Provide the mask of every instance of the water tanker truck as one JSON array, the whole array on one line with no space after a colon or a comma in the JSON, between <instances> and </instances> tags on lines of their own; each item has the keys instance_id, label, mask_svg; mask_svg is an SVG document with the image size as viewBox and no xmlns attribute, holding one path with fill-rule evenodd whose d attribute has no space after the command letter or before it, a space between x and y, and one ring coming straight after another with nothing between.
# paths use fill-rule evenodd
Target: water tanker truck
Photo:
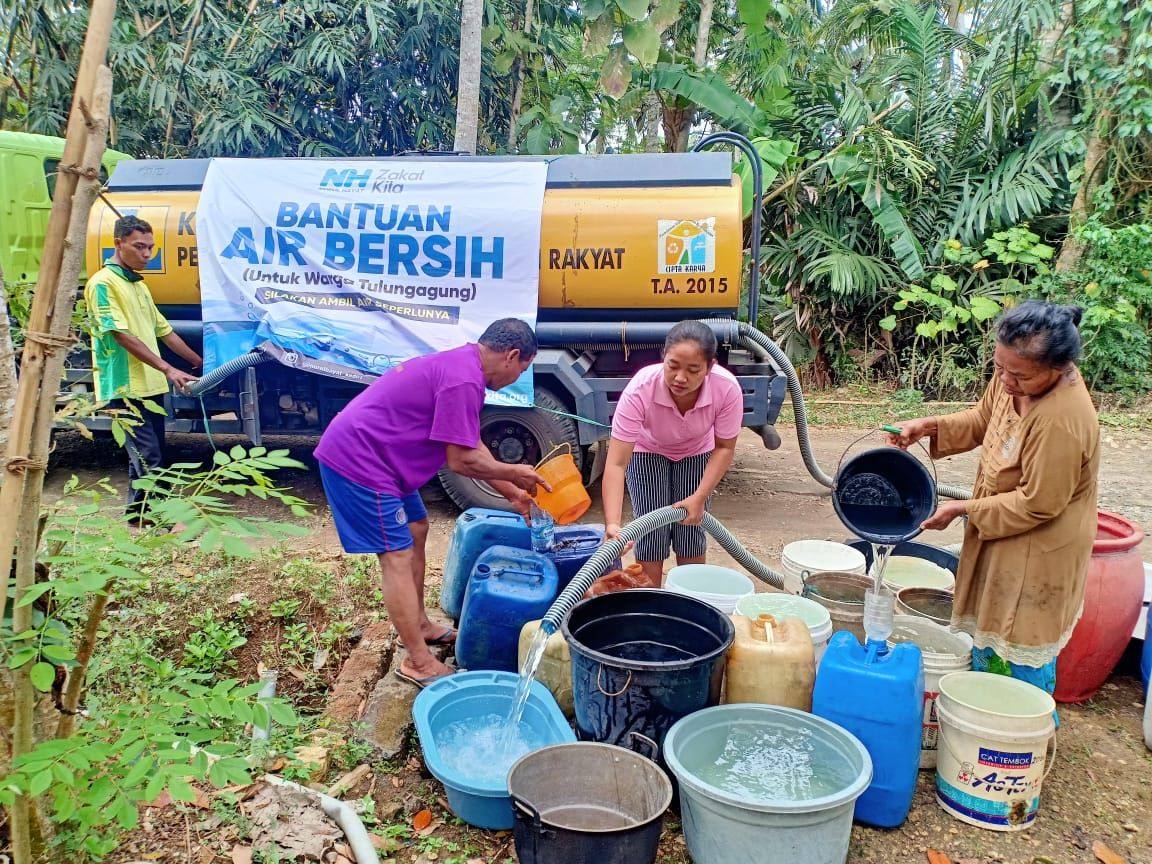
<instances>
[{"instance_id":1,"label":"water tanker truck","mask_svg":"<svg viewBox=\"0 0 1152 864\"><path fill-rule=\"evenodd\" d=\"M720 362L738 377L744 392L744 425L757 431L769 448L780 445L774 425L795 373L777 348L738 319L742 296L758 292L744 290L744 232L741 183L728 152L711 151L678 154L570 155L548 158L540 228L537 332L541 348L534 363L533 407L486 406L481 421L482 441L502 461L535 463L556 444L568 443L587 477L595 478L600 466L589 451L606 438L619 395L636 369L658 360L666 331L685 317L709 321L721 344ZM156 302L178 333L196 348L202 344L205 320L202 313L196 212L211 160L123 160L117 162L104 195L91 212L86 253L86 270L93 273L112 252L112 228L118 213L137 215L155 228L156 254L144 275ZM229 359L197 396L168 395L169 431L245 435L255 443L270 435L318 436L335 414L364 387L364 377L317 373L294 351ZM426 156L361 159L354 174L396 183L428 161ZM502 499L485 485L444 471L440 477L450 497L461 506L501 506ZM345 339L339 349L370 369L380 356L380 344ZM91 372L83 352L75 353L66 382L73 393L91 388ZM505 165L511 160L534 161L532 157L459 157L466 160ZM387 192L367 187L364 207L387 200Z\"/></svg>"}]
</instances>

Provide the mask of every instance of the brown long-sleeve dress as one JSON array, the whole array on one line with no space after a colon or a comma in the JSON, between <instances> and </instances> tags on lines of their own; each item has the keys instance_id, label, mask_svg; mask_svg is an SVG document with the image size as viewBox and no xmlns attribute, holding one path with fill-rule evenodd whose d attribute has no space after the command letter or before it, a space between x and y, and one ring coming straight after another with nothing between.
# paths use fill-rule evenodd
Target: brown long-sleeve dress
<instances>
[{"instance_id":1,"label":"brown long-sleeve dress","mask_svg":"<svg viewBox=\"0 0 1152 864\"><path fill-rule=\"evenodd\" d=\"M1098 417L1086 387L1078 373L1074 383L1060 382L1021 418L997 377L989 384L978 406L940 418L931 453L936 459L982 447L955 586L953 626L972 634L976 648L990 648L1008 662L1038 667L1053 660L1069 638L1082 610L1087 570L1097 526L1097 481L1100 458Z\"/></svg>"}]
</instances>

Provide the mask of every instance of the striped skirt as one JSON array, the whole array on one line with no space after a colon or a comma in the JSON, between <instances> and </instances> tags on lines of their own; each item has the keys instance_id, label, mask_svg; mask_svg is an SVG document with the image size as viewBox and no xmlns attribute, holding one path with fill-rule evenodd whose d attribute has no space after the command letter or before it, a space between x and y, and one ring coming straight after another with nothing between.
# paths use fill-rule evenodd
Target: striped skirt
<instances>
[{"instance_id":1,"label":"striped skirt","mask_svg":"<svg viewBox=\"0 0 1152 864\"><path fill-rule=\"evenodd\" d=\"M655 453L633 452L626 471L626 482L635 518L688 497L694 493L701 483L711 452L701 454L674 461ZM678 558L693 558L705 556L707 546L706 535L701 525L674 524L657 529L636 541L635 556L637 561L663 561L668 557L670 545Z\"/></svg>"}]
</instances>

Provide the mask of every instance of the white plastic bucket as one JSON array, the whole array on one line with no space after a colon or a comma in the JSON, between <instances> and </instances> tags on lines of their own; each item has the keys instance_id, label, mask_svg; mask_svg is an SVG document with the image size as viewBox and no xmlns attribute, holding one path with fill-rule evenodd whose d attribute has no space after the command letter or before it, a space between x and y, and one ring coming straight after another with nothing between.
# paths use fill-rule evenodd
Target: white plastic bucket
<instances>
[{"instance_id":1,"label":"white plastic bucket","mask_svg":"<svg viewBox=\"0 0 1152 864\"><path fill-rule=\"evenodd\" d=\"M936 778L937 802L948 813L963 822L994 831L1022 831L1032 824L1038 812L1041 786L1055 757L1054 699L1043 690L1028 683L1002 675L972 671L947 674L940 679L937 710L940 721L940 740Z\"/></svg>"},{"instance_id":2,"label":"white plastic bucket","mask_svg":"<svg viewBox=\"0 0 1152 864\"><path fill-rule=\"evenodd\" d=\"M955 577L949 570L923 558L903 555L893 555L886 564L883 576L884 583L894 592L908 587L929 588L943 590L953 590L955 583Z\"/></svg>"},{"instance_id":3,"label":"white plastic bucket","mask_svg":"<svg viewBox=\"0 0 1152 864\"><path fill-rule=\"evenodd\" d=\"M967 634L954 632L926 618L898 615L893 618L893 631L888 641L892 645L902 642L912 642L921 648L924 672L924 693L920 769L925 770L936 768L939 725L937 703L940 677L951 673L971 669L972 639Z\"/></svg>"},{"instance_id":4,"label":"white plastic bucket","mask_svg":"<svg viewBox=\"0 0 1152 864\"><path fill-rule=\"evenodd\" d=\"M693 864L730 864L734 862L794 862L798 864L844 864L849 853L854 805L872 781L873 765L866 747L847 731L825 719L794 709L767 705L737 704L705 708L681 719L668 731L663 748L666 763L678 782L684 839ZM762 735L777 741L804 740L813 776L828 777L828 791L818 797L800 797L785 789L770 797L737 781L733 786L718 780L710 769L718 764L721 753L737 758L759 755L757 749L735 750L732 743Z\"/></svg>"},{"instance_id":5,"label":"white plastic bucket","mask_svg":"<svg viewBox=\"0 0 1152 864\"><path fill-rule=\"evenodd\" d=\"M807 626L812 639L817 668L824 653L829 639L834 629L829 612L824 606L810 599L781 593L754 593L741 598L736 605L736 613L754 619L763 614L769 614L778 619L791 618L800 618Z\"/></svg>"},{"instance_id":6,"label":"white plastic bucket","mask_svg":"<svg viewBox=\"0 0 1152 864\"><path fill-rule=\"evenodd\" d=\"M806 573L831 572L841 572L865 574L867 565L865 557L861 552L845 544L832 541L810 539L791 542L784 547L781 554L781 564L785 579L785 588L789 593L800 594L803 586L803 578Z\"/></svg>"},{"instance_id":7,"label":"white plastic bucket","mask_svg":"<svg viewBox=\"0 0 1152 864\"><path fill-rule=\"evenodd\" d=\"M696 598L713 606L725 614L734 614L739 599L754 592L754 585L749 577L732 569L710 564L690 564L673 567L669 572L665 586L668 590Z\"/></svg>"}]
</instances>

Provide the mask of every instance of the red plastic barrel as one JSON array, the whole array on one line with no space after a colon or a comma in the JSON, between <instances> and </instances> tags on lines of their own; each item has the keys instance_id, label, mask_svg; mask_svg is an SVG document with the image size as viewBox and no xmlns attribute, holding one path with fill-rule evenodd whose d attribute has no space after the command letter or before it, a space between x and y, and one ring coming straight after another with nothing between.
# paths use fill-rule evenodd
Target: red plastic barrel
<instances>
[{"instance_id":1,"label":"red plastic barrel","mask_svg":"<svg viewBox=\"0 0 1152 864\"><path fill-rule=\"evenodd\" d=\"M1139 616L1142 605L1144 586L1143 566L1139 550L1145 534L1136 524L1115 514L1099 511L1097 537L1094 543L1088 571L1083 613L1068 643L1058 656L1055 699L1060 702L1080 702L1091 698L1108 678L1124 653Z\"/></svg>"}]
</instances>

